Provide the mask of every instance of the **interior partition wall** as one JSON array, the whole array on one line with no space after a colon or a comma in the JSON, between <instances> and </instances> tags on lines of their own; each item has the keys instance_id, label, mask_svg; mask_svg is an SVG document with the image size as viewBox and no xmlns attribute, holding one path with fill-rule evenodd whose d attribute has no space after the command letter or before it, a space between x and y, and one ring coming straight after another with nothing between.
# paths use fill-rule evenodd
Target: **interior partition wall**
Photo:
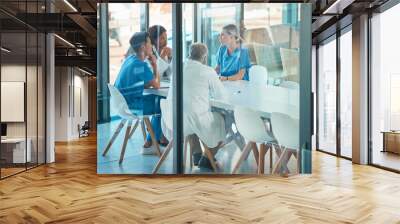
<instances>
[{"instance_id":1,"label":"interior partition wall","mask_svg":"<svg viewBox=\"0 0 400 224\"><path fill-rule=\"evenodd\" d=\"M99 27L98 72L98 113L99 117L97 145L98 149L97 171L101 174L289 174L311 172L311 132L312 128L311 77L311 5L294 3L111 3L99 3ZM143 23L147 26L162 25L166 31L166 46L172 48L172 58L169 62L170 75L162 73L160 89L144 88L143 81L134 86L141 86L140 97L149 97L151 104L160 105L161 112L146 114L141 111L122 109L128 97L118 97L122 66L136 57L129 45L129 40L134 33L143 30ZM227 78L221 63L227 43L222 43L223 27L230 24L236 30L229 34L236 37L234 56L243 64L241 76L234 81ZM203 43L208 49L207 57L201 60L190 54L191 47L194 42ZM163 146L152 135L156 128L149 123L161 119L161 132L170 143ZM142 147L146 141L151 142L152 149Z\"/></svg>"},{"instance_id":2,"label":"interior partition wall","mask_svg":"<svg viewBox=\"0 0 400 224\"><path fill-rule=\"evenodd\" d=\"M45 52L45 34L23 22L26 19L27 13L38 13L45 12L44 1L2 1L0 4L0 40L1 54L0 58L1 104L0 108L1 114L0 175L1 179L8 177L45 163L46 158L45 147ZM17 11L9 11L13 9Z\"/></svg>"}]
</instances>

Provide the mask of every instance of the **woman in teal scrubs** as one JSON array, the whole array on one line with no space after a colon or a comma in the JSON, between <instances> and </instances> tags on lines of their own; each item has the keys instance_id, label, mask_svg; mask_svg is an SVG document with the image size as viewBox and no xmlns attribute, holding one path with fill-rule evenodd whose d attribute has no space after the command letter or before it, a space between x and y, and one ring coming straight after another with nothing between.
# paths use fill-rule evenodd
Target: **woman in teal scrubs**
<instances>
[{"instance_id":1,"label":"woman in teal scrubs","mask_svg":"<svg viewBox=\"0 0 400 224\"><path fill-rule=\"evenodd\" d=\"M241 40L237 26L233 24L228 25L224 26L220 36L221 47L219 49L217 55L217 64L216 71L220 76L221 81L249 80L248 70L251 66L250 62L250 58L248 49L241 46Z\"/></svg>"}]
</instances>

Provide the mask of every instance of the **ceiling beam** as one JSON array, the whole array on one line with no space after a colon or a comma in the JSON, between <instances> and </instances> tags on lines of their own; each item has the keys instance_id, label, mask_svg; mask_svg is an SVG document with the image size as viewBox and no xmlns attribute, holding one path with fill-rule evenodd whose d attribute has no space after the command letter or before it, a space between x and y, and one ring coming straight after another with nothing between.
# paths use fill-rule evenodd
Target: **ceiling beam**
<instances>
[{"instance_id":1,"label":"ceiling beam","mask_svg":"<svg viewBox=\"0 0 400 224\"><path fill-rule=\"evenodd\" d=\"M85 18L81 15L79 13L75 14L76 13L71 13L66 15L79 26L92 38L96 38L97 32L96 28L95 28L88 22L86 18Z\"/></svg>"},{"instance_id":2,"label":"ceiling beam","mask_svg":"<svg viewBox=\"0 0 400 224\"><path fill-rule=\"evenodd\" d=\"M89 56L55 56L55 65L58 66L77 66L90 68L92 71L96 71L97 62L96 58Z\"/></svg>"}]
</instances>

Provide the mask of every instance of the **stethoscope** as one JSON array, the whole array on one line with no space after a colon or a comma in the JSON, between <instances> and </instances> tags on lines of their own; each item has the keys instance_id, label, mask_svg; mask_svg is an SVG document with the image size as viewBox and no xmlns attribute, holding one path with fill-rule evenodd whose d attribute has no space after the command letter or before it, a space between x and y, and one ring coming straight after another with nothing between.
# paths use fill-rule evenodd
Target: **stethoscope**
<instances>
[{"instance_id":1,"label":"stethoscope","mask_svg":"<svg viewBox=\"0 0 400 224\"><path fill-rule=\"evenodd\" d=\"M152 47L153 54L158 58L156 59L161 58L159 54L154 45Z\"/></svg>"}]
</instances>

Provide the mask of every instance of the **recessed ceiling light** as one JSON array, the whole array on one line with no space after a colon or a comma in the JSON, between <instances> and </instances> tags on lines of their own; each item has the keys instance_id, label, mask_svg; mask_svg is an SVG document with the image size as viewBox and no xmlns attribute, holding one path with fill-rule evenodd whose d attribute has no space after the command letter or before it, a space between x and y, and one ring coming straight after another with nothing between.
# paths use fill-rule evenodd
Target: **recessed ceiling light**
<instances>
[{"instance_id":1,"label":"recessed ceiling light","mask_svg":"<svg viewBox=\"0 0 400 224\"><path fill-rule=\"evenodd\" d=\"M6 48L2 47L0 48L2 52L3 51L7 53L10 53L12 51Z\"/></svg>"},{"instance_id":2,"label":"recessed ceiling light","mask_svg":"<svg viewBox=\"0 0 400 224\"><path fill-rule=\"evenodd\" d=\"M93 75L87 71L82 69L78 67L78 71L79 70L84 73L90 76Z\"/></svg>"},{"instance_id":3,"label":"recessed ceiling light","mask_svg":"<svg viewBox=\"0 0 400 224\"><path fill-rule=\"evenodd\" d=\"M56 34L53 35L63 42L73 48L75 48L75 45L74 45L70 42L60 36Z\"/></svg>"},{"instance_id":4,"label":"recessed ceiling light","mask_svg":"<svg viewBox=\"0 0 400 224\"><path fill-rule=\"evenodd\" d=\"M68 0L64 0L65 4L67 4L73 11L78 12L78 11Z\"/></svg>"}]
</instances>

